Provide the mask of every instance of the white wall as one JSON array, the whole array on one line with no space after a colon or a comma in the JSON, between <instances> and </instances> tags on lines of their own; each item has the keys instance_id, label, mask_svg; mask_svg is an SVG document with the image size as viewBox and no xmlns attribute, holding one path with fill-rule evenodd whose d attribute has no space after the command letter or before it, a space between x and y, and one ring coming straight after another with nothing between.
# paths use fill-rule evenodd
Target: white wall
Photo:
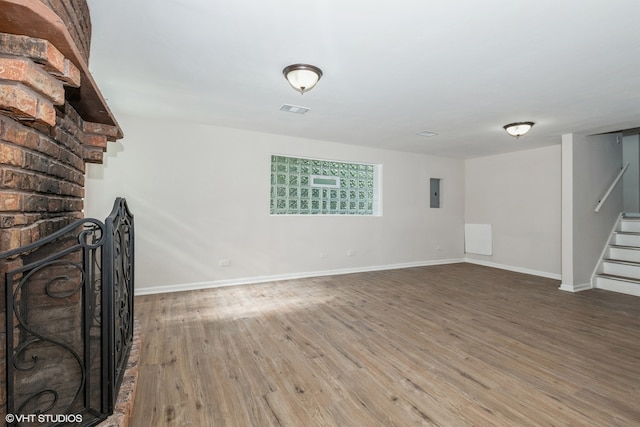
<instances>
[{"instance_id":1,"label":"white wall","mask_svg":"<svg viewBox=\"0 0 640 427\"><path fill-rule=\"evenodd\" d=\"M141 119L129 116L118 116L119 121L125 131L126 137L118 143L110 143L104 165L87 165L85 215L102 219L109 213L114 197L125 196L135 216L136 226L136 286L140 292L203 286L327 272L352 271L407 265L418 265L463 258L464 184L464 161L431 157L407 153L378 150L355 146L194 124ZM269 216L270 158L272 153L383 164L383 217ZM429 209L429 177L442 178L442 209ZM219 267L219 259L230 259L230 266ZM320 258L320 252L327 252L328 258Z\"/></svg>"},{"instance_id":2,"label":"white wall","mask_svg":"<svg viewBox=\"0 0 640 427\"><path fill-rule=\"evenodd\" d=\"M480 263L505 267L550 277L559 277L561 272L561 152L559 145L467 160L465 168L465 223L492 224L493 255L466 254L467 259Z\"/></svg>"},{"instance_id":3,"label":"white wall","mask_svg":"<svg viewBox=\"0 0 640 427\"><path fill-rule=\"evenodd\" d=\"M591 287L590 279L616 220L623 208L622 193L622 186L618 183L598 214L594 210L596 206L620 171L622 164L622 145L616 141L620 135L610 134L589 136L577 134L562 135L563 171L562 183L563 191L562 222L563 228L562 243L563 247L562 258L562 290L577 291Z\"/></svg>"},{"instance_id":4,"label":"white wall","mask_svg":"<svg viewBox=\"0 0 640 427\"><path fill-rule=\"evenodd\" d=\"M623 137L623 163L629 163L629 167L623 177L622 185L623 193L623 208L624 212L636 213L640 212L640 135L631 135Z\"/></svg>"}]
</instances>

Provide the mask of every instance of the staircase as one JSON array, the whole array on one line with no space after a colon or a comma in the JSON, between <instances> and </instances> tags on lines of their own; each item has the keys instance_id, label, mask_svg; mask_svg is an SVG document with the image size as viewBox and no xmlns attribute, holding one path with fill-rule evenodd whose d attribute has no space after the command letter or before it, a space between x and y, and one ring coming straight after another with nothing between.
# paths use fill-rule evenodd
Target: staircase
<instances>
[{"instance_id":1,"label":"staircase","mask_svg":"<svg viewBox=\"0 0 640 427\"><path fill-rule=\"evenodd\" d=\"M640 296L640 214L622 214L613 231L592 280L593 287L632 295Z\"/></svg>"}]
</instances>

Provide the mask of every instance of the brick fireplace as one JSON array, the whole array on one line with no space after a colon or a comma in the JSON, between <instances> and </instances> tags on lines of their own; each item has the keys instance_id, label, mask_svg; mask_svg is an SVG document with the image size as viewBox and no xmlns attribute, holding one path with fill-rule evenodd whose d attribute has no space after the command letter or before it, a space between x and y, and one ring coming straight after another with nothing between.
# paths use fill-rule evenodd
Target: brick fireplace
<instances>
[{"instance_id":1,"label":"brick fireplace","mask_svg":"<svg viewBox=\"0 0 640 427\"><path fill-rule=\"evenodd\" d=\"M82 217L85 163L101 163L108 142L123 137L122 132L88 71L91 26L88 8L84 0L0 0L0 195L0 252L28 244Z\"/></svg>"},{"instance_id":2,"label":"brick fireplace","mask_svg":"<svg viewBox=\"0 0 640 427\"><path fill-rule=\"evenodd\" d=\"M0 253L28 245L57 231L83 217L85 163L102 163L108 142L123 138L123 133L88 70L91 36L91 24L89 10L85 0L0 0ZM0 364L0 414L6 414L7 397L5 391L6 367ZM5 325L7 312L5 289L6 285L3 278L0 282L0 325ZM22 260L16 259L0 263L0 274L17 267ZM4 326L0 330L0 358L5 361L6 337Z\"/></svg>"}]
</instances>

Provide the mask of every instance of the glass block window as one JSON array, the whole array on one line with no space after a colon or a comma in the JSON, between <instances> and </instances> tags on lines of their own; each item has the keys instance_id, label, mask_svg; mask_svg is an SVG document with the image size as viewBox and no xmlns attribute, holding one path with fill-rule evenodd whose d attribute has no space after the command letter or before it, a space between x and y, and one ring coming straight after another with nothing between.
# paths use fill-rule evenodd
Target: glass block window
<instances>
[{"instance_id":1,"label":"glass block window","mask_svg":"<svg viewBox=\"0 0 640 427\"><path fill-rule=\"evenodd\" d=\"M270 213L278 215L378 215L378 173L380 166L371 164L339 162L335 161L271 155L271 184Z\"/></svg>"}]
</instances>

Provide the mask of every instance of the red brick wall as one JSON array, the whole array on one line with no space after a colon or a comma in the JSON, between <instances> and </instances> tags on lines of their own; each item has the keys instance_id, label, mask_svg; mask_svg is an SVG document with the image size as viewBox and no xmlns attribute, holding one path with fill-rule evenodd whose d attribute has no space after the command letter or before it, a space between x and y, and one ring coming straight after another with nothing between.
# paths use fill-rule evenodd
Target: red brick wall
<instances>
[{"instance_id":1,"label":"red brick wall","mask_svg":"<svg viewBox=\"0 0 640 427\"><path fill-rule=\"evenodd\" d=\"M108 140L115 140L119 134L116 127L85 121L66 100L66 87L78 87L81 83L79 70L46 40L0 33L0 252L26 245L48 235L82 216L84 191L85 162L101 163Z\"/></svg>"},{"instance_id":2,"label":"red brick wall","mask_svg":"<svg viewBox=\"0 0 640 427\"><path fill-rule=\"evenodd\" d=\"M76 45L83 55L86 63L88 63L89 57L91 37L91 21L88 6L85 0L38 0L47 6L55 12L63 21L67 27Z\"/></svg>"},{"instance_id":3,"label":"red brick wall","mask_svg":"<svg viewBox=\"0 0 640 427\"><path fill-rule=\"evenodd\" d=\"M2 196L0 203L0 249L5 250L23 246L37 240L82 217L84 189L84 165L81 125L81 120L71 107L65 106L66 113L57 119L58 126L49 134L35 130L7 117L0 116L0 189Z\"/></svg>"},{"instance_id":4,"label":"red brick wall","mask_svg":"<svg viewBox=\"0 0 640 427\"><path fill-rule=\"evenodd\" d=\"M97 91L91 79L87 80L91 27L89 11L85 0L30 0L37 4L42 3L55 12L65 24L82 58L71 61L51 41L28 36L33 26L25 25L24 31L17 34L0 34L0 252L11 250L34 242L83 217L84 177L86 162L101 163L107 143L122 137L122 132L112 118L102 123L87 121L86 117L104 117L94 114L96 109L109 110L106 106L95 102L74 103L78 112L67 102L73 97L75 102L87 85L91 85L90 93ZM19 258L0 262L0 326L4 325L7 313L5 297L6 287L4 272L20 267L24 259ZM3 326L0 329L0 420L6 415L5 372L6 331ZM43 324L54 324L59 316L49 297L42 308ZM37 34L51 34L60 29L53 25ZM79 329L65 320L57 324L67 324L70 332ZM100 95L93 98L100 101Z\"/></svg>"}]
</instances>

